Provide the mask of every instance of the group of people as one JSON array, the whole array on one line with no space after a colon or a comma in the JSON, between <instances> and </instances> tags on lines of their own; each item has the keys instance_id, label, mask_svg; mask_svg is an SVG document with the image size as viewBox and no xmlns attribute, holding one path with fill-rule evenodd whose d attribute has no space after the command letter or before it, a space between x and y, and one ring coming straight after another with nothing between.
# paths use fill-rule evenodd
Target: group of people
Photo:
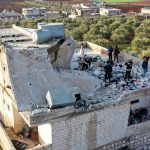
<instances>
[{"instance_id":1,"label":"group of people","mask_svg":"<svg viewBox=\"0 0 150 150\"><path fill-rule=\"evenodd\" d=\"M109 58L107 62L107 65L104 66L105 74L105 82L108 79L110 83L112 77L112 73L113 69L112 68L113 64L113 60L115 62L116 60L118 64L118 57L120 53L118 46L117 45L115 49L111 48L113 47L111 45L108 49L108 54ZM125 63L126 69L124 77L126 79L130 79L131 77L132 67L133 63L131 59L126 62ZM142 64L143 73L142 75L144 78L146 74L148 71L148 62L150 57L148 56L144 56Z\"/></svg>"},{"instance_id":2,"label":"group of people","mask_svg":"<svg viewBox=\"0 0 150 150\"><path fill-rule=\"evenodd\" d=\"M104 67L105 75L104 79L106 83L107 80L109 80L109 83L111 81L113 68L112 69L113 65L113 60L115 62L116 60L118 64L119 60L118 57L120 53L119 47L117 45L114 50L112 46L111 45L108 49L108 56L109 58L106 65Z\"/></svg>"},{"instance_id":3,"label":"group of people","mask_svg":"<svg viewBox=\"0 0 150 150\"><path fill-rule=\"evenodd\" d=\"M94 62L98 60L101 60L101 57L99 56L94 57L85 55L83 48L83 44L81 44L81 47L79 53L80 56L78 60L80 70L82 71L85 70L89 70L92 62Z\"/></svg>"},{"instance_id":4,"label":"group of people","mask_svg":"<svg viewBox=\"0 0 150 150\"><path fill-rule=\"evenodd\" d=\"M120 51L118 46L117 45L114 49L111 45L108 49L108 58L109 56L107 63L104 67L104 73L105 71L104 80L106 83L107 79L110 83L113 75L113 70L114 62L118 63L119 61L118 56L119 58ZM100 58L93 58L88 56L84 54L83 45L82 43L80 51L80 56L82 56L78 58L80 58L79 62L80 66L80 70L89 70L92 62L94 62L98 60ZM124 74L124 79L127 80L125 79L130 79L131 77L132 68L133 64L132 59L128 60L124 65L126 66ZM142 64L143 72L142 76L145 77L145 76L148 71L148 64L149 58L148 56L144 56Z\"/></svg>"},{"instance_id":5,"label":"group of people","mask_svg":"<svg viewBox=\"0 0 150 150\"><path fill-rule=\"evenodd\" d=\"M113 47L111 45L108 49L108 53L109 59L111 62L112 60L117 61L118 64L119 59L118 61L118 57L120 53L119 47L117 45L113 50Z\"/></svg>"}]
</instances>

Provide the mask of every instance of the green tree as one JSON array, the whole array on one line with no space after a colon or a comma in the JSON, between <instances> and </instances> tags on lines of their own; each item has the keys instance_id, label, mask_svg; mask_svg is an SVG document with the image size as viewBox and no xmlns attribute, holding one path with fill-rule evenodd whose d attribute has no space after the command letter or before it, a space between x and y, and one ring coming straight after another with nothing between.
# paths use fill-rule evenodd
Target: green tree
<instances>
[{"instance_id":1,"label":"green tree","mask_svg":"<svg viewBox=\"0 0 150 150\"><path fill-rule=\"evenodd\" d=\"M116 29L113 33L111 37L111 39L114 43L119 44L128 43L130 40L130 36L129 32L125 29Z\"/></svg>"},{"instance_id":2,"label":"green tree","mask_svg":"<svg viewBox=\"0 0 150 150\"><path fill-rule=\"evenodd\" d=\"M118 28L121 24L120 22L113 22L113 23L109 25L109 28L111 32Z\"/></svg>"},{"instance_id":3,"label":"green tree","mask_svg":"<svg viewBox=\"0 0 150 150\"><path fill-rule=\"evenodd\" d=\"M150 39L148 38L134 38L136 39L132 40L131 45L133 50L138 51L138 52L142 50L150 48Z\"/></svg>"}]
</instances>

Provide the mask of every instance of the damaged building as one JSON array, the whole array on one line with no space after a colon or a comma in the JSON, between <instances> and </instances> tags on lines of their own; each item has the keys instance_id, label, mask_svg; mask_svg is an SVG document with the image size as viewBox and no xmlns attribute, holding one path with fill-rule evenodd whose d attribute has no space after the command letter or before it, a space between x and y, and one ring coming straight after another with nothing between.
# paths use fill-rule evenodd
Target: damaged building
<instances>
[{"instance_id":1,"label":"damaged building","mask_svg":"<svg viewBox=\"0 0 150 150\"><path fill-rule=\"evenodd\" d=\"M87 57L94 58L101 57L93 62L90 69L81 71L79 68L78 57L78 44L70 37L66 38L64 32L64 28L63 24L40 24L37 30L19 27L14 25L9 30L9 34L6 35L7 31L1 30L0 67L0 112L1 118L10 141L10 149L17 149L17 143L21 142L24 149L30 149L39 150L43 149L52 150L109 150L125 148L128 149L137 149L141 146L146 145L150 143L150 93L150 78L149 74L144 78L140 77L138 71L140 72L137 61L134 65L137 67L133 71L134 81L126 83L122 78L124 71L117 70L116 77L118 81L106 86L103 80L103 66L107 57L107 53L105 48L96 45L86 41L84 51ZM5 144L6 140L0 138L3 149L8 149L8 145ZM15 135L10 135L10 130ZM14 136L21 135L18 138Z\"/></svg>"}]
</instances>

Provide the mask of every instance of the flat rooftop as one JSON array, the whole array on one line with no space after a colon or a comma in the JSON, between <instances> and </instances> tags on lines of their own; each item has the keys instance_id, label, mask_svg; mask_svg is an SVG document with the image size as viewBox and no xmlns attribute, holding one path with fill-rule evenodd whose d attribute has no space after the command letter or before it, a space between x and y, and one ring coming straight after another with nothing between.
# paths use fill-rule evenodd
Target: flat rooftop
<instances>
[{"instance_id":1,"label":"flat rooftop","mask_svg":"<svg viewBox=\"0 0 150 150\"><path fill-rule=\"evenodd\" d=\"M125 63L121 61L113 65L113 76L111 84L104 82L104 67L108 58L103 54L99 51L86 47L84 48L85 56L94 58L100 55L101 59L91 63L90 69L82 71L80 70L78 61L80 48L76 48L71 61L70 65L70 69L54 68L51 63L48 54L47 49L50 47L55 45L56 41L51 41L50 43L37 45L33 44L30 39L26 41L10 41L4 44L7 52L8 66L12 84L15 95L15 100L19 111L25 112L29 115L34 115L43 111L48 112L50 111L49 106L46 100L46 95L48 90L52 92L57 98L61 98L62 102L68 99L73 97L73 93L77 91L81 94L81 100L83 100L89 105L75 108L73 109L80 109L81 107L85 107L88 109L96 105L103 106L116 104L122 100L121 98L124 94L133 92L150 87L150 73L148 72L145 78L141 77L141 71L138 66L133 64L132 75L133 78L130 80L124 80L125 68ZM21 38L29 39L26 36L20 35L20 39ZM2 37L2 39L7 41L7 37ZM35 109L40 111L32 113ZM11 28L11 29L15 35L15 32Z\"/></svg>"}]
</instances>

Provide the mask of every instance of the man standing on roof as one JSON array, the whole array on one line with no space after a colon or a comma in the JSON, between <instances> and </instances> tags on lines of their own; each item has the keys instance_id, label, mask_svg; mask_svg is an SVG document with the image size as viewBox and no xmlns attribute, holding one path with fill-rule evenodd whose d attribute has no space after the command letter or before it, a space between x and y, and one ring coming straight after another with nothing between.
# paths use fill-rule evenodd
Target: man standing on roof
<instances>
[{"instance_id":1,"label":"man standing on roof","mask_svg":"<svg viewBox=\"0 0 150 150\"><path fill-rule=\"evenodd\" d=\"M83 44L81 44L80 52L79 52L82 59L83 60L85 53L84 55Z\"/></svg>"},{"instance_id":2,"label":"man standing on roof","mask_svg":"<svg viewBox=\"0 0 150 150\"><path fill-rule=\"evenodd\" d=\"M108 54L110 62L112 59L112 57L113 49L111 45L108 49Z\"/></svg>"},{"instance_id":3,"label":"man standing on roof","mask_svg":"<svg viewBox=\"0 0 150 150\"><path fill-rule=\"evenodd\" d=\"M116 59L118 64L118 56L120 53L118 46L117 45L115 49L114 50L114 54L113 52L114 56L114 61L116 61Z\"/></svg>"},{"instance_id":4,"label":"man standing on roof","mask_svg":"<svg viewBox=\"0 0 150 150\"><path fill-rule=\"evenodd\" d=\"M104 79L106 83L107 78L109 81L110 82L111 82L112 74L112 66L110 62L111 61L107 61L107 65L104 66L105 75L105 79Z\"/></svg>"},{"instance_id":5,"label":"man standing on roof","mask_svg":"<svg viewBox=\"0 0 150 150\"><path fill-rule=\"evenodd\" d=\"M145 75L148 71L148 65L149 57L144 56L142 64L143 72L143 77L145 77Z\"/></svg>"},{"instance_id":6,"label":"man standing on roof","mask_svg":"<svg viewBox=\"0 0 150 150\"><path fill-rule=\"evenodd\" d=\"M132 60L129 60L129 61L125 63L126 67L125 79L130 79L131 78L132 64Z\"/></svg>"}]
</instances>

